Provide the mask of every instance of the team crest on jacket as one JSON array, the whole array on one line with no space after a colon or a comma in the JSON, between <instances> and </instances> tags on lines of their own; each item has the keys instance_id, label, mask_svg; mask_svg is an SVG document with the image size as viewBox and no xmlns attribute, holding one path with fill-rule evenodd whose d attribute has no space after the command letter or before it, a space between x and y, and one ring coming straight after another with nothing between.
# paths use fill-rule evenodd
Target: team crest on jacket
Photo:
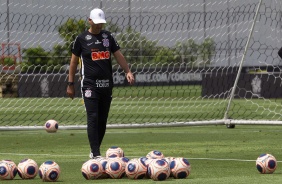
<instances>
[{"instance_id":1,"label":"team crest on jacket","mask_svg":"<svg viewBox=\"0 0 282 184\"><path fill-rule=\"evenodd\" d=\"M85 38L87 40L89 40L93 37L90 35L86 35Z\"/></svg>"},{"instance_id":2,"label":"team crest on jacket","mask_svg":"<svg viewBox=\"0 0 282 184\"><path fill-rule=\"evenodd\" d=\"M109 40L108 39L104 39L102 40L103 42L104 47L109 47Z\"/></svg>"},{"instance_id":3,"label":"team crest on jacket","mask_svg":"<svg viewBox=\"0 0 282 184\"><path fill-rule=\"evenodd\" d=\"M85 90L85 97L91 97L92 91L88 89L89 90Z\"/></svg>"}]
</instances>

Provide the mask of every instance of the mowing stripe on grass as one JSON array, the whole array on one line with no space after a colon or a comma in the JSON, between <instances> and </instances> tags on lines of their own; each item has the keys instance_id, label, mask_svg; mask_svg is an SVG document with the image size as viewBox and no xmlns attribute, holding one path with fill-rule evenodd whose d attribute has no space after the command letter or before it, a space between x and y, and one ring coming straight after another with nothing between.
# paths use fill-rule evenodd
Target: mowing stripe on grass
<instances>
[{"instance_id":1,"label":"mowing stripe on grass","mask_svg":"<svg viewBox=\"0 0 282 184\"><path fill-rule=\"evenodd\" d=\"M78 155L65 155L49 154L32 154L16 153L0 153L0 155L13 155L24 156L22 155L26 156L30 155L31 156L49 156L66 157L86 157L88 156L84 154ZM226 158L228 159L216 158L187 158L190 160L203 160L220 161L230 161L247 162L254 162L257 160L252 160L238 159ZM140 156L126 156L129 158L138 158L142 156ZM282 162L282 161L276 161L278 162Z\"/></svg>"}]
</instances>

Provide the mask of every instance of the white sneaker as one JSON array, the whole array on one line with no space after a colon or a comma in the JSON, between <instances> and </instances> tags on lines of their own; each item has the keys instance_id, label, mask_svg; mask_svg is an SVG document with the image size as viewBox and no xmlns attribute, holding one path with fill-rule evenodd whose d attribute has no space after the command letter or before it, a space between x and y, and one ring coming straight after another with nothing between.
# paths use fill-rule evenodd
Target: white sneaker
<instances>
[{"instance_id":1,"label":"white sneaker","mask_svg":"<svg viewBox=\"0 0 282 184\"><path fill-rule=\"evenodd\" d=\"M90 150L89 158L92 159L96 159L103 158L99 155L100 156L94 156L92 152Z\"/></svg>"}]
</instances>

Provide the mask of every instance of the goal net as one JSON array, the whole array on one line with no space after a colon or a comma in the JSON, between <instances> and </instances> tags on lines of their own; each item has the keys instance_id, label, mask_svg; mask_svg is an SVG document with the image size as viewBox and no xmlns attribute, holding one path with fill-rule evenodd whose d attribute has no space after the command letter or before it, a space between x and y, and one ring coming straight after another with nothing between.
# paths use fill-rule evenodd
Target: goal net
<instances>
[{"instance_id":1,"label":"goal net","mask_svg":"<svg viewBox=\"0 0 282 184\"><path fill-rule=\"evenodd\" d=\"M0 83L0 129L41 128L48 119L56 119L62 128L86 128L86 114L80 90L80 70L78 66L75 83L76 98L72 100L66 96L69 63L71 54L70 49L76 35L87 29L89 12L95 7L99 7L105 11L107 23L105 29L111 31L121 47L121 51L125 56L135 77L135 83L132 87L127 83L124 73L113 58L113 74L114 84L113 99L108 120L109 127L151 126L172 126L218 124L281 124L282 113L281 100L282 95L281 60L277 54L281 44L281 18L282 2L275 0L246 0L242 1L232 0L152 0L148 1L136 0L59 0L0 0L0 38L1 42Z\"/></svg>"}]
</instances>

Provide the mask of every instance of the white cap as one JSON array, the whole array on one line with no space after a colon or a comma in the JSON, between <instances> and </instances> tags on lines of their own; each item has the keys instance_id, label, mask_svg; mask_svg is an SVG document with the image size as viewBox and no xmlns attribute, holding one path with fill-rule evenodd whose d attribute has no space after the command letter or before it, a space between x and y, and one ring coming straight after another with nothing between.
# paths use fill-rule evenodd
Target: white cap
<instances>
[{"instance_id":1,"label":"white cap","mask_svg":"<svg viewBox=\"0 0 282 184\"><path fill-rule=\"evenodd\" d=\"M92 21L96 24L102 23L106 23L105 16L104 12L100 9L97 8L93 9L90 13L90 17L88 18L92 19Z\"/></svg>"}]
</instances>

